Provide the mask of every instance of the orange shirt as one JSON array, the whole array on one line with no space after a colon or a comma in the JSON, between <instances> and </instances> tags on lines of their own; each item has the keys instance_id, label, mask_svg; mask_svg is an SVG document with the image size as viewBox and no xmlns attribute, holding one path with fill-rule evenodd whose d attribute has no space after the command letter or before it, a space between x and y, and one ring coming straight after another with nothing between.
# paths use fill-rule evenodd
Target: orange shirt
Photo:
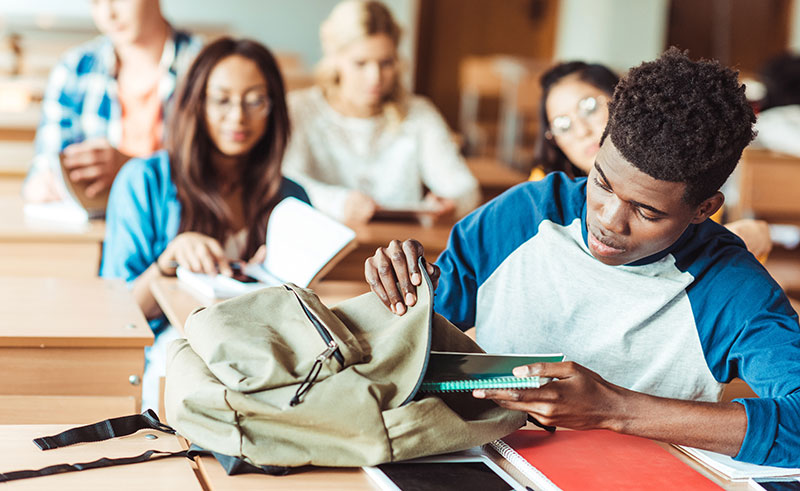
<instances>
[{"instance_id":1,"label":"orange shirt","mask_svg":"<svg viewBox=\"0 0 800 491\"><path fill-rule=\"evenodd\" d=\"M122 117L121 121L122 135L118 150L124 154L135 157L147 156L162 148L163 126L163 118L161 101L158 92L158 84L157 80L149 90L139 93L127 91L120 85L118 94L121 107Z\"/></svg>"}]
</instances>

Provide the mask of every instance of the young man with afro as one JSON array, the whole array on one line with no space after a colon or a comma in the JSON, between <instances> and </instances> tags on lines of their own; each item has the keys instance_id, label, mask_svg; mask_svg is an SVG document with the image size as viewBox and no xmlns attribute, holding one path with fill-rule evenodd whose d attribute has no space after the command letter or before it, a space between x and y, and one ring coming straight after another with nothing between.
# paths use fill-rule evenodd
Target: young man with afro
<instances>
[{"instance_id":1,"label":"young man with afro","mask_svg":"<svg viewBox=\"0 0 800 491\"><path fill-rule=\"evenodd\" d=\"M464 330L475 325L477 341L487 352L564 352L569 362L536 364L515 369L516 376L540 375L557 379L539 389L474 391L473 396L492 399L504 407L525 411L542 423L576 429L603 429L716 451L746 462L784 466L800 466L800 329L798 319L784 293L735 235L708 219L724 202L720 189L753 136L754 116L735 72L713 61L694 62L674 47L654 61L641 64L620 81L609 105L609 120L594 167L587 178L572 180L557 172L540 181L518 185L460 221L452 231L446 251L427 268L436 286L435 310ZM422 245L413 239L380 248L365 264L365 275L372 289L397 316L415 303L415 287L421 279L416 260L424 253ZM760 397L718 402L725 384L735 377L743 378Z\"/></svg>"}]
</instances>

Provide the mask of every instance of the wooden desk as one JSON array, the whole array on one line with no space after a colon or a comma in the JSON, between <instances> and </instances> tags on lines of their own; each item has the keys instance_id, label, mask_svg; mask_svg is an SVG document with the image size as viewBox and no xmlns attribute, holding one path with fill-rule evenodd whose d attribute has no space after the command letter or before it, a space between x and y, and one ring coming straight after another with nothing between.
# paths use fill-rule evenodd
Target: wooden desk
<instances>
[{"instance_id":1,"label":"wooden desk","mask_svg":"<svg viewBox=\"0 0 800 491\"><path fill-rule=\"evenodd\" d=\"M203 298L188 289L175 278L162 277L155 280L150 287L154 297L172 325L182 331L185 323L191 313L199 307L211 305L222 300ZM313 288L325 305L333 306L343 300L357 296L370 291L366 281L357 282L345 281L323 281Z\"/></svg>"},{"instance_id":2,"label":"wooden desk","mask_svg":"<svg viewBox=\"0 0 800 491\"><path fill-rule=\"evenodd\" d=\"M19 195L0 197L0 274L5 275L76 278L88 278L97 276L101 258L105 227L103 220L92 220L83 227L60 227L57 223L45 222L34 222L26 219L23 213L23 201Z\"/></svg>"},{"instance_id":3,"label":"wooden desk","mask_svg":"<svg viewBox=\"0 0 800 491\"><path fill-rule=\"evenodd\" d=\"M0 467L0 472L40 468L55 464L93 461L103 457L115 458L136 456L151 448L166 451L180 451L181 447L177 436L144 430L132 435L102 442L96 442L46 451L39 450L32 442L33 438L56 434L69 428L69 425L2 425L0 429L0 453L3 457ZM143 463L60 474L9 482L2 485L4 491L56 489L68 491L112 489L116 491L203 490L188 459L176 457ZM149 434L155 434L159 438L151 440L144 437Z\"/></svg>"},{"instance_id":4,"label":"wooden desk","mask_svg":"<svg viewBox=\"0 0 800 491\"><path fill-rule=\"evenodd\" d=\"M34 146L33 142L25 141L0 141L0 176L4 177L9 176L20 177L24 177L27 173L34 155Z\"/></svg>"},{"instance_id":5,"label":"wooden desk","mask_svg":"<svg viewBox=\"0 0 800 491\"><path fill-rule=\"evenodd\" d=\"M788 250L775 246L764 265L767 270L770 274L788 295L794 297L800 297L800 249Z\"/></svg>"},{"instance_id":6,"label":"wooden desk","mask_svg":"<svg viewBox=\"0 0 800 491\"><path fill-rule=\"evenodd\" d=\"M141 400L141 379L144 367L144 347L153 343L153 334L127 286L121 280L0 277L0 374L0 395L115 396L136 399L137 411ZM48 410L58 411L57 407Z\"/></svg>"},{"instance_id":7,"label":"wooden desk","mask_svg":"<svg viewBox=\"0 0 800 491\"><path fill-rule=\"evenodd\" d=\"M739 216L753 216L777 223L797 222L800 218L800 158L761 149L748 148L744 152L738 169L739 201L737 208L734 212Z\"/></svg>"},{"instance_id":8,"label":"wooden desk","mask_svg":"<svg viewBox=\"0 0 800 491\"><path fill-rule=\"evenodd\" d=\"M360 468L308 468L286 476L273 476L249 474L236 476L227 476L218 462L210 457L200 457L197 461L199 475L208 491L244 491L268 489L289 491L303 489L348 490L375 490L380 489ZM732 482L715 474L672 445L656 442L660 446L693 469L724 489L734 491L747 490L747 482ZM488 456L521 483L532 489L537 489L537 487L503 459L492 452L487 452Z\"/></svg>"},{"instance_id":9,"label":"wooden desk","mask_svg":"<svg viewBox=\"0 0 800 491\"><path fill-rule=\"evenodd\" d=\"M468 167L480 184L484 202L488 201L517 184L524 182L528 179L528 175L516 170L501 162L495 159L483 157L476 157L466 159Z\"/></svg>"},{"instance_id":10,"label":"wooden desk","mask_svg":"<svg viewBox=\"0 0 800 491\"><path fill-rule=\"evenodd\" d=\"M33 141L37 127L40 121L41 115L41 107L39 103L33 103L19 111L4 111L0 112L0 139L7 140Z\"/></svg>"},{"instance_id":11,"label":"wooden desk","mask_svg":"<svg viewBox=\"0 0 800 491\"><path fill-rule=\"evenodd\" d=\"M32 142L26 141L0 141L0 196L16 196L20 194L23 183L34 154L34 147Z\"/></svg>"},{"instance_id":12,"label":"wooden desk","mask_svg":"<svg viewBox=\"0 0 800 491\"><path fill-rule=\"evenodd\" d=\"M136 397L112 396L63 396L41 395L0 395L0 424L67 424L80 425L91 424L102 420L116 417L125 416L139 412Z\"/></svg>"},{"instance_id":13,"label":"wooden desk","mask_svg":"<svg viewBox=\"0 0 800 491\"><path fill-rule=\"evenodd\" d=\"M324 280L337 280L364 281L364 262L373 255L378 247L385 247L393 240L397 239L402 241L411 238L417 239L424 246L426 258L433 262L446 247L453 222L440 223L429 226L424 226L417 222L393 221L373 221L366 224L351 227L356 231L357 247L351 252L329 272L325 275Z\"/></svg>"},{"instance_id":14,"label":"wooden desk","mask_svg":"<svg viewBox=\"0 0 800 491\"><path fill-rule=\"evenodd\" d=\"M312 489L352 491L365 490L377 490L381 489L359 468L312 468L284 476L274 476L251 474L228 476L218 462L212 457L199 457L197 461L198 472L206 487L210 491L258 491L266 489L273 490L308 490Z\"/></svg>"}]
</instances>

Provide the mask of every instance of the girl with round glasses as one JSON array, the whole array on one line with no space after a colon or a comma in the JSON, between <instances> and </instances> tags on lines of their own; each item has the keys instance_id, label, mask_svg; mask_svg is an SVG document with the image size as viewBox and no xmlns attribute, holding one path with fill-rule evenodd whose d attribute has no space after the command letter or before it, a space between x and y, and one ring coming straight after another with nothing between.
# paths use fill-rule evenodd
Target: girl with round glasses
<instances>
[{"instance_id":1,"label":"girl with round glasses","mask_svg":"<svg viewBox=\"0 0 800 491\"><path fill-rule=\"evenodd\" d=\"M101 276L124 279L131 285L135 298L157 336L155 345L147 352L148 367L143 382L144 406L153 405L151 389L162 371L164 340L174 337L174 328L162 333L168 325L150 290L150 284L161 275L172 275L178 265L196 272L232 275L231 263L263 260L267 219L274 206L287 196L309 201L301 186L281 176L281 163L289 132L289 122L282 79L274 57L264 46L252 41L223 38L205 47L192 64L177 95L169 124L165 149L147 158L130 160L121 170L112 187L108 207Z\"/></svg>"},{"instance_id":2,"label":"girl with round glasses","mask_svg":"<svg viewBox=\"0 0 800 491\"><path fill-rule=\"evenodd\" d=\"M539 180L549 172L560 171L574 178L586 176L594 165L595 157L600 147L600 143L608 118L608 103L620 78L604 65L574 61L555 65L541 76L542 93L540 107L540 122L534 154L535 165L530 180ZM760 220L744 219L728 223L726 227L741 237L751 252L763 261L771 250L772 244L767 223ZM712 218L719 221L721 213Z\"/></svg>"},{"instance_id":3,"label":"girl with round glasses","mask_svg":"<svg viewBox=\"0 0 800 491\"><path fill-rule=\"evenodd\" d=\"M422 206L438 210L439 215L463 215L476 206L479 198L479 185L466 166L451 138L448 126L434 106L426 99L408 94L402 84L397 50L401 31L387 7L376 1L348 0L337 5L321 26L320 33L324 55L317 69L317 83L314 87L289 94L289 104L293 128L292 139L283 165L286 175L296 180L307 190L314 206L342 222L358 223L369 221L378 207L414 209Z\"/></svg>"}]
</instances>

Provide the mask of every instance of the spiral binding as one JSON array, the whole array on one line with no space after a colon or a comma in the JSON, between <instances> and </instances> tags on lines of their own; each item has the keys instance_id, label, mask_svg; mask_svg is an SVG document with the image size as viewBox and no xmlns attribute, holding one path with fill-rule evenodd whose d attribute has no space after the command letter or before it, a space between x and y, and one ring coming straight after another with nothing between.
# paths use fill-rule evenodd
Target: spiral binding
<instances>
[{"instance_id":1,"label":"spiral binding","mask_svg":"<svg viewBox=\"0 0 800 491\"><path fill-rule=\"evenodd\" d=\"M518 389L539 388L542 384L539 376L527 377L502 376L484 379L469 379L445 381L423 381L420 390L424 392L460 392L471 391L477 389Z\"/></svg>"}]
</instances>

